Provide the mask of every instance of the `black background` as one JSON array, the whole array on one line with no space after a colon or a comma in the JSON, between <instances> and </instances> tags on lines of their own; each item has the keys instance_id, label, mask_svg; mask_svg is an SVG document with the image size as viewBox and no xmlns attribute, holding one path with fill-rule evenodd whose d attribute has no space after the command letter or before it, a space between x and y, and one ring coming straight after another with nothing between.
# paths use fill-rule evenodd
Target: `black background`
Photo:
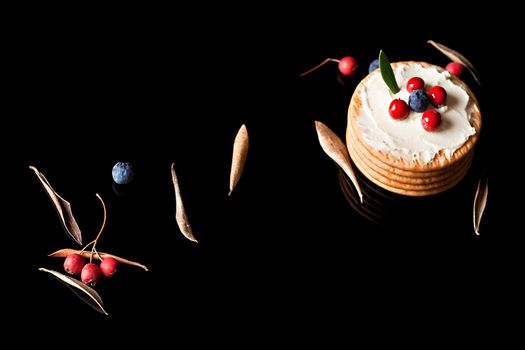
<instances>
[{"instance_id":1,"label":"black background","mask_svg":"<svg viewBox=\"0 0 525 350\"><path fill-rule=\"evenodd\" d=\"M420 336L431 343L449 336L460 336L465 339L499 335L494 328L501 325L506 335L514 333L504 314L514 311L515 277L511 271L520 262L506 216L503 168L509 168L501 156L505 150L499 102L500 71L493 68L497 52L506 46L491 28L460 23L452 29L430 26L393 33L386 26L371 34L366 24L326 19L289 14L257 21L250 16L208 22L207 16L182 25L183 12L170 19L141 16L78 17L20 22L13 28L13 80L8 96L14 107L4 133L7 138L13 129L15 141L4 145L9 163L11 209L5 219L17 223L7 232L12 280L14 328L30 329L37 339L52 341L57 334L84 337L87 331L114 339L115 344L143 340L176 344L192 341L271 349L288 342L383 340L390 338L404 342ZM338 181L338 169L319 148L313 121L321 120L344 138L347 107L355 85L367 74L369 64L383 48L392 60L421 60L444 66L450 61L425 42L429 38L461 51L478 68L483 86L478 88L467 72L465 78L480 100L484 124L474 166L463 182L445 194L418 201L399 197L383 209L400 217L396 225L377 225L362 216L347 203ZM125 265L112 280L103 279L97 287L111 316L99 315L38 267L62 270L62 259L47 258L47 253L76 244L65 236L52 205L28 165L36 166L63 197L70 201L86 242L95 237L103 216L95 192L100 194L107 204L108 220L98 248L148 265L149 272ZM232 196L227 198L232 146L237 129L245 122L250 136L250 151L243 176ZM175 161L187 211L199 244L188 241L181 234L174 219L174 196L169 167ZM489 174L490 200L477 238L472 230L472 204L477 180L482 173ZM348 78L338 76L336 64L329 64L302 79L297 75L328 57L338 58L351 54L360 63L356 74ZM131 161L137 176L122 196L115 194L110 171L116 161Z\"/></svg>"}]
</instances>

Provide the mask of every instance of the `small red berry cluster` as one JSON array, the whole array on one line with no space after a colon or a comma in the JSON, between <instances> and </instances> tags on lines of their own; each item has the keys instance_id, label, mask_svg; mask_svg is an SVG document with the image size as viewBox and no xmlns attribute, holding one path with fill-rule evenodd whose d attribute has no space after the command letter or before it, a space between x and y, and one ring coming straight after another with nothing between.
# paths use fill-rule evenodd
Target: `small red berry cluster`
<instances>
[{"instance_id":1,"label":"small red berry cluster","mask_svg":"<svg viewBox=\"0 0 525 350\"><path fill-rule=\"evenodd\" d=\"M81 280L84 283L92 287L95 286L103 274L106 277L112 277L119 267L119 261L115 258L102 253L100 255L96 249L96 246L105 226L107 217L105 204L101 197L97 193L97 197L103 206L104 216L102 225L95 239L86 245L80 252L67 255L63 265L66 272L72 275L80 274ZM101 261L100 266L92 262L92 261L95 256ZM89 263L85 263L84 256L89 256ZM91 252L85 252L85 250L92 245Z\"/></svg>"},{"instance_id":2,"label":"small red berry cluster","mask_svg":"<svg viewBox=\"0 0 525 350\"><path fill-rule=\"evenodd\" d=\"M441 114L437 111L433 109L427 109L422 115L421 122L424 129L430 132L437 130L441 122ZM410 111L409 105L401 99L394 99L390 104L389 109L389 113L392 118L396 120L402 120L406 118ZM440 86L432 86L426 94L432 106L437 107L445 105L447 97L446 90ZM425 84L423 79L419 77L414 77L409 79L406 85L407 91L411 94L417 90L424 90L424 86Z\"/></svg>"},{"instance_id":3,"label":"small red berry cluster","mask_svg":"<svg viewBox=\"0 0 525 350\"><path fill-rule=\"evenodd\" d=\"M92 262L86 264L83 255L78 253L74 253L67 256L64 262L64 270L71 275L76 275L80 274L82 282L90 286L95 286L103 274L106 277L112 277L117 270L120 263L114 257L106 257L101 260L100 266Z\"/></svg>"}]
</instances>

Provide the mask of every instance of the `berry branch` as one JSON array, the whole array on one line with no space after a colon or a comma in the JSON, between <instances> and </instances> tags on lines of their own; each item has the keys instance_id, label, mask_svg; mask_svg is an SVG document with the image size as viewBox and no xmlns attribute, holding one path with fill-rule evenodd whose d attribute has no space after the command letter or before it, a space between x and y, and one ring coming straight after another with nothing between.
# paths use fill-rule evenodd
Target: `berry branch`
<instances>
[{"instance_id":1,"label":"berry branch","mask_svg":"<svg viewBox=\"0 0 525 350\"><path fill-rule=\"evenodd\" d=\"M105 203L104 202L100 195L97 193L96 195L102 204L103 210L103 222L101 227L95 239L87 244L87 245L83 247L79 254L81 254L91 245L93 245L91 250L90 261L91 263L94 254L97 254L101 261L102 259L96 249L96 245L105 226L106 222L107 215Z\"/></svg>"},{"instance_id":2,"label":"berry branch","mask_svg":"<svg viewBox=\"0 0 525 350\"><path fill-rule=\"evenodd\" d=\"M327 58L319 64L305 72L301 73L300 78L318 69L324 65L329 62L334 62L338 63L338 68L341 74L348 76L352 75L357 67L357 61L352 56L346 56L340 59L331 58Z\"/></svg>"},{"instance_id":3,"label":"berry branch","mask_svg":"<svg viewBox=\"0 0 525 350\"><path fill-rule=\"evenodd\" d=\"M329 62L335 62L339 63L340 61L341 60L330 58L326 58L326 59L316 66L301 74L300 73L300 77L302 77L318 69L324 65Z\"/></svg>"}]
</instances>

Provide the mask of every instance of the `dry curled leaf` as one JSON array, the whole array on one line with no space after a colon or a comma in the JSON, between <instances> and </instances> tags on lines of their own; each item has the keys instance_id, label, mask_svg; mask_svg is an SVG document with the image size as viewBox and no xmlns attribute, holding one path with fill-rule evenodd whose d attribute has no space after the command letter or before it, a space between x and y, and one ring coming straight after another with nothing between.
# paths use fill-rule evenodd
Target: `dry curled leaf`
<instances>
[{"instance_id":1,"label":"dry curled leaf","mask_svg":"<svg viewBox=\"0 0 525 350\"><path fill-rule=\"evenodd\" d=\"M235 138L233 148L232 162L231 167L230 178L229 191L228 196L230 196L234 188L240 179L243 171L247 156L249 147L249 138L246 126L243 124L240 128Z\"/></svg>"},{"instance_id":2,"label":"dry curled leaf","mask_svg":"<svg viewBox=\"0 0 525 350\"><path fill-rule=\"evenodd\" d=\"M122 263L142 268L146 271L149 269L144 265L137 262L122 258L112 254L102 252L98 252L98 254L93 254L93 258L97 260L103 259L106 257L112 257L116 260ZM80 250L77 250L68 248L64 248L52 253L47 256L52 257L66 257L71 254L80 253ZM90 251L85 251L81 253L84 258L88 258L92 255Z\"/></svg>"},{"instance_id":3,"label":"dry curled leaf","mask_svg":"<svg viewBox=\"0 0 525 350\"><path fill-rule=\"evenodd\" d=\"M482 176L479 180L474 199L473 210L473 224L476 235L480 234L479 230L481 221L486 205L488 197L488 177Z\"/></svg>"},{"instance_id":4,"label":"dry curled leaf","mask_svg":"<svg viewBox=\"0 0 525 350\"><path fill-rule=\"evenodd\" d=\"M73 215L70 203L60 196L51 186L46 178L37 168L33 166L29 166L30 169L34 171L37 177L40 181L42 185L52 202L61 220L62 225L67 234L76 242L79 244L82 244L82 237L80 229Z\"/></svg>"},{"instance_id":5,"label":"dry curled leaf","mask_svg":"<svg viewBox=\"0 0 525 350\"><path fill-rule=\"evenodd\" d=\"M172 163L171 168L172 179L174 187L175 193L175 198L176 204L175 215L178 226L180 230L185 237L191 241L198 243L197 239L194 236L188 218L186 214L181 195L177 176L175 170L175 165L176 164Z\"/></svg>"},{"instance_id":6,"label":"dry curled leaf","mask_svg":"<svg viewBox=\"0 0 525 350\"><path fill-rule=\"evenodd\" d=\"M351 164L347 148L342 141L330 128L320 121L315 121L315 124L320 144L323 150L345 173L349 177L356 189L360 198L360 202L363 203L363 195Z\"/></svg>"},{"instance_id":7,"label":"dry curled leaf","mask_svg":"<svg viewBox=\"0 0 525 350\"><path fill-rule=\"evenodd\" d=\"M39 271L47 272L63 283L68 287L82 300L87 304L97 311L106 315L108 315L104 308L104 305L100 296L94 289L77 280L73 278L56 271L43 268L39 268Z\"/></svg>"},{"instance_id":8,"label":"dry curled leaf","mask_svg":"<svg viewBox=\"0 0 525 350\"><path fill-rule=\"evenodd\" d=\"M429 40L426 42L433 46L441 52L450 59L455 62L461 63L463 65L467 68L477 83L481 86L481 84L477 75L478 74L475 68L471 62L464 56L458 52L432 40Z\"/></svg>"}]
</instances>

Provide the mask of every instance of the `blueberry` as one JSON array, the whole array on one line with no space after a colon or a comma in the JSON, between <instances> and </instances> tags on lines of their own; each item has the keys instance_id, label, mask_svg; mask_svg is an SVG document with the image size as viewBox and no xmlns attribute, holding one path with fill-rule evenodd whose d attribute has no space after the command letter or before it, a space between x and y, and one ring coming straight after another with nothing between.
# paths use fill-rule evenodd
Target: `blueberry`
<instances>
[{"instance_id":1,"label":"blueberry","mask_svg":"<svg viewBox=\"0 0 525 350\"><path fill-rule=\"evenodd\" d=\"M370 73L376 69L379 68L379 59L376 59L372 61L369 66L369 73Z\"/></svg>"},{"instance_id":2,"label":"blueberry","mask_svg":"<svg viewBox=\"0 0 525 350\"><path fill-rule=\"evenodd\" d=\"M133 168L131 164L127 162L117 162L112 169L112 175L113 179L117 184L121 185L128 184L133 180L134 174Z\"/></svg>"},{"instance_id":3,"label":"blueberry","mask_svg":"<svg viewBox=\"0 0 525 350\"><path fill-rule=\"evenodd\" d=\"M409 105L410 109L416 112L424 112L427 108L429 104L429 99L427 95L424 90L420 89L416 90L415 90L410 94L409 99Z\"/></svg>"}]
</instances>

